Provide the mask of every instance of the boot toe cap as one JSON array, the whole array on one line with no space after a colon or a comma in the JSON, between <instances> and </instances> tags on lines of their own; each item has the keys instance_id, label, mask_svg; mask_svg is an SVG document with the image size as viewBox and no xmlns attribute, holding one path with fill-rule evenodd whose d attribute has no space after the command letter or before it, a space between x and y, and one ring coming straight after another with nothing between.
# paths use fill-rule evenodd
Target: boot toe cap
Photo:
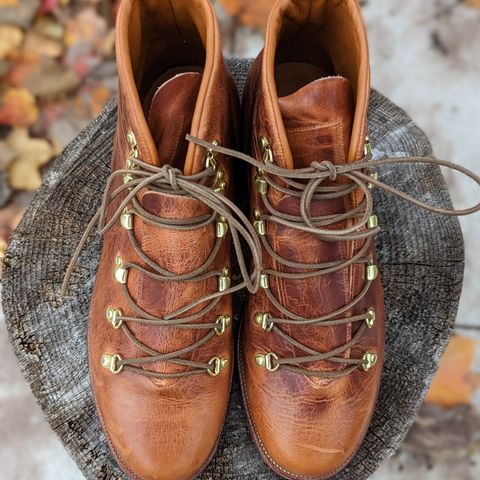
<instances>
[{"instance_id":1,"label":"boot toe cap","mask_svg":"<svg viewBox=\"0 0 480 480\"><path fill-rule=\"evenodd\" d=\"M181 380L178 384L163 391L154 385L149 379L141 378L142 386L134 393L131 385L127 386L123 396L113 394L113 388L106 397L105 393L96 392L96 400L109 445L121 468L132 478L139 480L189 480L198 476L211 458L215 451L225 416L226 402L227 395L216 395L218 391L208 391L206 396L198 393L187 394L188 380Z\"/></svg>"},{"instance_id":2,"label":"boot toe cap","mask_svg":"<svg viewBox=\"0 0 480 480\"><path fill-rule=\"evenodd\" d=\"M273 375L252 377L257 373L253 364L250 377L243 385L247 400L247 409L251 424L260 452L269 466L286 478L319 480L329 478L348 464L361 444L370 423L377 396L379 374L374 375L367 380L363 376L363 387L358 390L364 372L356 372L350 377L322 383L312 379L287 372L276 371Z\"/></svg>"}]
</instances>

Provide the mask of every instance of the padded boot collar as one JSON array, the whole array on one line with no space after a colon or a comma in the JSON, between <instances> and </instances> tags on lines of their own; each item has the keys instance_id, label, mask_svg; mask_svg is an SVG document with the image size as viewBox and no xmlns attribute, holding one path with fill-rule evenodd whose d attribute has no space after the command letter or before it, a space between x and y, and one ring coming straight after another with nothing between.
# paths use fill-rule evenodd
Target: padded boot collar
<instances>
[{"instance_id":1,"label":"padded boot collar","mask_svg":"<svg viewBox=\"0 0 480 480\"><path fill-rule=\"evenodd\" d=\"M261 73L259 105L265 119L263 123L268 131L259 134L269 136L278 164L287 168L293 168L293 161L279 106L277 90L275 82L275 64L279 48L289 43L290 39L313 26L322 38L336 64L337 74L347 78L354 89L355 103L355 113L348 161L355 161L363 156L370 88L369 54L366 33L357 0L279 0L272 11L267 27L265 45L261 63ZM334 44L339 43L337 37L339 31L344 37L344 42L351 46L348 50L342 47L336 59ZM339 22L345 23L345 28L339 28ZM334 24L338 26L335 30L328 27ZM350 55L345 57L345 51L349 51ZM317 47L312 44L312 50Z\"/></svg>"}]
</instances>

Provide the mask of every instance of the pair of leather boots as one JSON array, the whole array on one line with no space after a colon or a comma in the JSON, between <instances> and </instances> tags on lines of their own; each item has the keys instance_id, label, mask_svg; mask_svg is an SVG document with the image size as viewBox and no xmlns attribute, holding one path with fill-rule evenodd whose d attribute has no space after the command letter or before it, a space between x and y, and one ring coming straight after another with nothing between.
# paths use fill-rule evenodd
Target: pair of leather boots
<instances>
[{"instance_id":1,"label":"pair of leather boots","mask_svg":"<svg viewBox=\"0 0 480 480\"><path fill-rule=\"evenodd\" d=\"M371 152L367 136L367 111L369 100L369 65L366 35L357 0L279 0L274 6L266 29L265 48L252 67L246 83L241 114L237 90L223 60L218 24L210 0L123 0L117 19L117 56L119 76L118 124L114 143L112 169L102 206L91 225L98 221L104 240L89 318L89 365L96 404L108 442L120 466L131 478L149 480L182 480L197 477L214 455L226 415L234 365L232 293L248 289L248 300L238 345L238 361L245 406L254 441L268 466L288 479L326 479L342 469L357 451L369 425L379 389L384 350L384 311L382 286L376 264L373 237L380 230L373 206L372 187L385 187L370 168ZM248 197L249 213L244 213L235 202ZM240 274L232 277L232 256ZM239 173L246 163L249 181Z\"/></svg>"}]
</instances>

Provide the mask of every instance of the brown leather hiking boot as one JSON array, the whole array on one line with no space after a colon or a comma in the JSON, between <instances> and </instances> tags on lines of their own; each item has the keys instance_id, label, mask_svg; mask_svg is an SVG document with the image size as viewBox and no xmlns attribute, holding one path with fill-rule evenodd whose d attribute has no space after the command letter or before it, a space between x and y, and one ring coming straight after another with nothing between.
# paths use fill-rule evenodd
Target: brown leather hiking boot
<instances>
[{"instance_id":1,"label":"brown leather hiking boot","mask_svg":"<svg viewBox=\"0 0 480 480\"><path fill-rule=\"evenodd\" d=\"M243 393L254 438L266 462L282 476L293 479L325 479L339 471L350 461L365 435L377 399L384 352L384 313L382 285L377 270L372 236L377 232L377 217L364 213L371 210L371 193L367 199L368 182L360 182L348 173L341 175L336 167L362 159L370 146L366 142L366 118L370 91L367 40L357 0L280 0L273 9L267 28L265 49L253 66L246 87L245 111L253 156L264 162L265 169L252 169L252 208L255 213L254 224L263 244L264 257L261 290L251 297L242 335L240 356Z\"/></svg>"},{"instance_id":2,"label":"brown leather hiking boot","mask_svg":"<svg viewBox=\"0 0 480 480\"><path fill-rule=\"evenodd\" d=\"M224 65L214 10L208 0L143 0L123 0L117 22L117 56L120 86L117 129L114 146L111 175L102 208L97 216L104 241L91 307L89 325L89 357L92 385L99 414L112 451L121 467L131 478L150 480L177 480L196 478L214 454L226 413L232 372L232 320L231 293L246 286L254 290L249 277L235 287L230 287L230 245L232 236L238 239L236 208L228 199L230 194L231 167L223 156L186 142L186 133L227 145L234 145L238 115L238 98L234 84Z\"/></svg>"}]
</instances>

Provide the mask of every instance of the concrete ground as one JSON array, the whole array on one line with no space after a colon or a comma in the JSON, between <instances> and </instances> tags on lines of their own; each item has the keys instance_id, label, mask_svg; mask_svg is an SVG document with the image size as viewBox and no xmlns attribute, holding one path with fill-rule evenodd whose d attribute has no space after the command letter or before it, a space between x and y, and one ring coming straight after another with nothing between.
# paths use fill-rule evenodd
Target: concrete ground
<instances>
[{"instance_id":1,"label":"concrete ground","mask_svg":"<svg viewBox=\"0 0 480 480\"><path fill-rule=\"evenodd\" d=\"M478 158L480 141L480 97L478 93L480 73L480 9L478 0L402 0L367 0L362 2L369 32L372 60L373 86L404 108L428 134L438 157L452 160L478 171L480 167ZM3 321L0 319L0 352L2 359L0 377L0 480L79 480L83 478L48 426L28 387L22 377L8 343ZM469 480L480 477L479 466L472 463L458 465L447 463L432 467L426 462L415 462L409 453L402 453L373 476L375 480L419 479L426 480ZM458 320L462 325L479 325L478 319L480 292L480 258L475 249L480 233L478 216L462 220L467 254L465 284ZM261 35L242 28L226 45L226 53L246 57L255 56L261 47ZM455 202L458 207L472 204L480 193L471 185L448 174L447 179ZM480 371L480 355L477 355L475 369ZM224 25L228 28L229 20L221 13ZM480 396L475 405L480 409ZM469 335L480 336L469 331Z\"/></svg>"}]
</instances>

